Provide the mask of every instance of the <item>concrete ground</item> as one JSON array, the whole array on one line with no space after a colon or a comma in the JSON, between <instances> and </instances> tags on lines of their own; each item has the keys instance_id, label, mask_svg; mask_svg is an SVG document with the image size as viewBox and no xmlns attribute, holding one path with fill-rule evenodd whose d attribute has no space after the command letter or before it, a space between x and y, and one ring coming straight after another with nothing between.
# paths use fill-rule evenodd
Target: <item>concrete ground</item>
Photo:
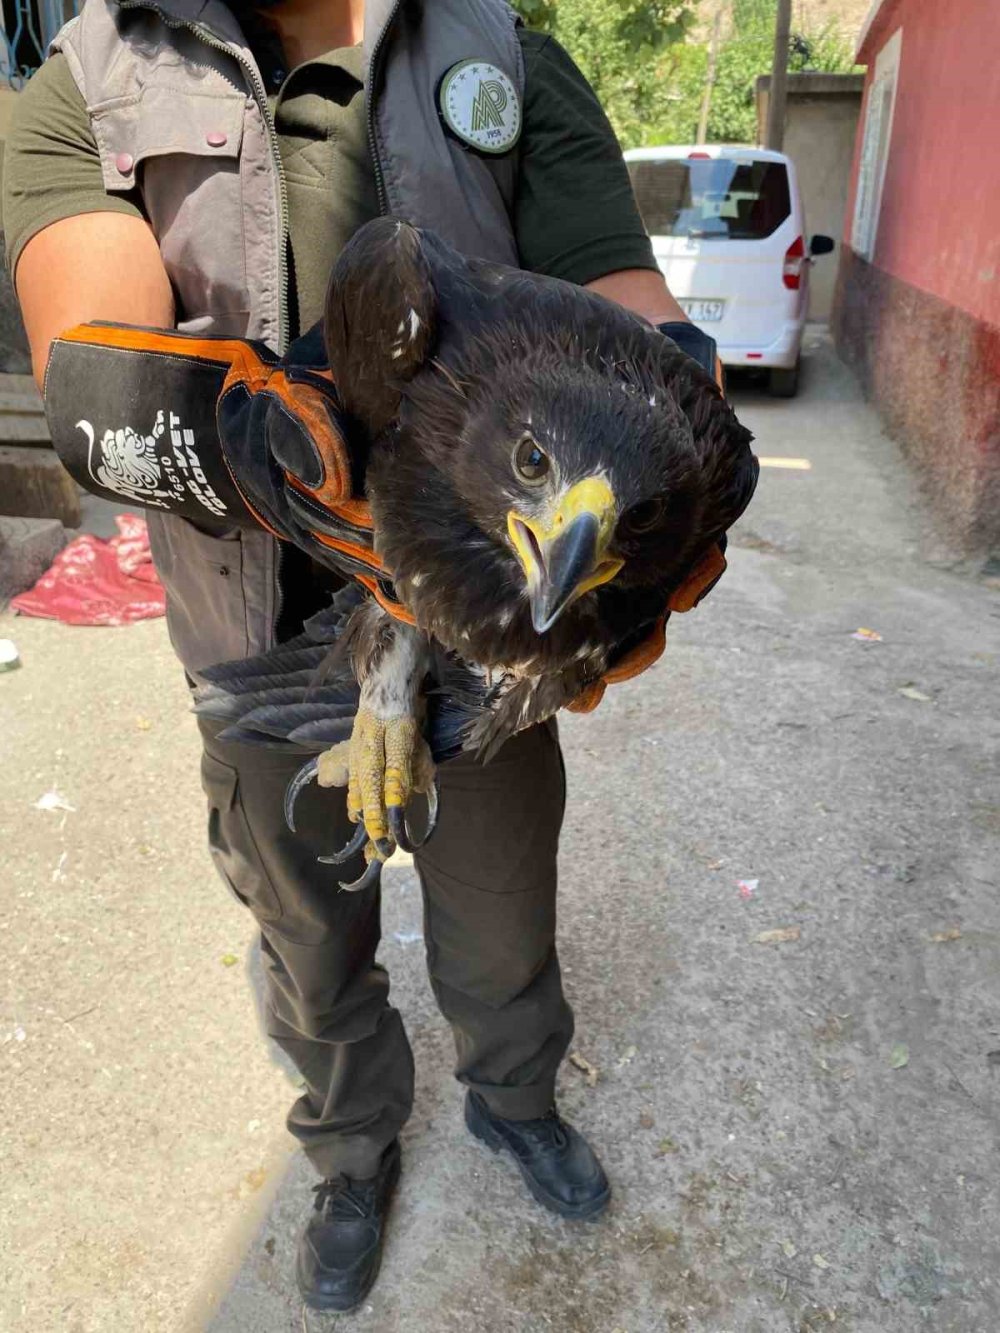
<instances>
[{"instance_id":1,"label":"concrete ground","mask_svg":"<svg viewBox=\"0 0 1000 1333\"><path fill-rule=\"evenodd\" d=\"M294 1238L310 1200L308 1173L287 1152L280 1119L294 1091L260 1046L244 977L249 925L215 881L201 841L194 731L161 625L89 632L2 617L0 635L17 639L25 667L0 679L3 989L0 993L0 1327L13 1331L277 1333L340 1329L368 1333L917 1333L994 1333L1000 1324L996 1093L1000 1084L1000 799L997 700L1000 602L996 589L952 568L928 538L903 464L825 344L816 343L799 400L773 402L749 384L732 394L763 455L809 459L811 471L768 468L733 545L730 572L700 610L671 621L668 654L652 673L610 692L598 712L563 724L571 788L562 861L561 952L577 1017L576 1050L599 1071L595 1086L573 1065L561 1075L561 1107L600 1149L617 1190L608 1216L584 1227L552 1220L527 1199L517 1175L464 1134L449 1041L423 974L418 890L408 866L387 871L384 957L418 1057L418 1095L380 1281L363 1311L343 1319L304 1319L291 1279ZM74 809L34 808L52 790Z\"/></svg>"}]
</instances>

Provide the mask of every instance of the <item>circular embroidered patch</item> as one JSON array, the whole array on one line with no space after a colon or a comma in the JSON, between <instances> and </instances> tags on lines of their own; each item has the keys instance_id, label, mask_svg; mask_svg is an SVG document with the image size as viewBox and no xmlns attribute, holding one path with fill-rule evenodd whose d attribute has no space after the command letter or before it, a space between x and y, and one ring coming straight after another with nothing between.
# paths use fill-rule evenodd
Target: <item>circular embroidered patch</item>
<instances>
[{"instance_id":1,"label":"circular embroidered patch","mask_svg":"<svg viewBox=\"0 0 1000 1333\"><path fill-rule=\"evenodd\" d=\"M520 99L512 80L498 67L482 60L467 59L451 67L443 77L439 91L439 106L446 125L462 141L483 153L502 154L510 150L520 138L522 123Z\"/></svg>"}]
</instances>

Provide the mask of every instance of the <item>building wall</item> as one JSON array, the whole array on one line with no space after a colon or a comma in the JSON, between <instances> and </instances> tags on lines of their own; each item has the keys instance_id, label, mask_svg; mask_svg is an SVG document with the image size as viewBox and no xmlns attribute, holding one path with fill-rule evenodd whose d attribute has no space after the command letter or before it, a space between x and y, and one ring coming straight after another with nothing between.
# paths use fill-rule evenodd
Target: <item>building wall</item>
<instances>
[{"instance_id":1,"label":"building wall","mask_svg":"<svg viewBox=\"0 0 1000 1333\"><path fill-rule=\"evenodd\" d=\"M942 528L967 552L989 551L1000 546L1000 329L864 260L845 245L838 272L832 326L838 350L859 375L867 395L876 403L886 425L913 467Z\"/></svg>"},{"instance_id":2,"label":"building wall","mask_svg":"<svg viewBox=\"0 0 1000 1333\"><path fill-rule=\"evenodd\" d=\"M859 54L871 71L878 51L897 28L902 27L902 47L889 153L872 262L879 268L991 324L1000 324L1000 173L997 150L997 126L1000 115L1000 7L995 0L889 0L882 7ZM848 234L854 206L852 190L846 215Z\"/></svg>"},{"instance_id":3,"label":"building wall","mask_svg":"<svg viewBox=\"0 0 1000 1333\"><path fill-rule=\"evenodd\" d=\"M832 324L839 349L853 366L912 463L944 525L968 551L987 550L1000 544L1000 231L995 224L1000 203L1000 166L993 129L1000 119L1000 14L993 0L885 0L866 34L858 58L869 67L848 198ZM866 111L876 58L901 26L901 46L891 129L873 247L867 259L850 245Z\"/></svg>"}]
</instances>

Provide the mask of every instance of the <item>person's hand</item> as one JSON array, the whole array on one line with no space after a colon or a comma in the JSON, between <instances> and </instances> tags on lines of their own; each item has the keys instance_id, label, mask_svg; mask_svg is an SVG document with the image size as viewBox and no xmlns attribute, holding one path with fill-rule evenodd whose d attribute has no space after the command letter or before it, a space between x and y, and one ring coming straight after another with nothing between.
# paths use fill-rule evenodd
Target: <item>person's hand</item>
<instances>
[{"instance_id":1,"label":"person's hand","mask_svg":"<svg viewBox=\"0 0 1000 1333\"><path fill-rule=\"evenodd\" d=\"M278 536L307 549L326 546L343 536L343 522L332 509L352 500L351 462L346 440L346 426L335 387L330 379L320 324L292 343L284 356L275 362L249 357L236 359L224 383L217 403L217 421L222 450L235 483L262 523Z\"/></svg>"}]
</instances>

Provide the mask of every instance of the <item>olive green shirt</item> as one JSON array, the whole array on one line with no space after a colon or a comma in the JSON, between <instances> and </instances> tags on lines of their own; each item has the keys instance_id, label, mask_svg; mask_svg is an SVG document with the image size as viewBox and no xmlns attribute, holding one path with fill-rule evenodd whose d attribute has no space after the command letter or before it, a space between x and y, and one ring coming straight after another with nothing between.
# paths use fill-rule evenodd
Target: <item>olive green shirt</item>
<instances>
[{"instance_id":1,"label":"olive green shirt","mask_svg":"<svg viewBox=\"0 0 1000 1333\"><path fill-rule=\"evenodd\" d=\"M524 268L582 284L623 268L657 267L635 203L619 146L594 93L564 50L551 38L521 28L519 33L525 60L525 87L520 162L513 221L521 262ZM290 244L298 311L293 311L292 327L307 328L320 317L328 276L337 255L354 230L378 213L374 173L367 142L360 47L336 50L287 72L276 38L263 32L249 39L269 92L287 184ZM13 273L26 241L46 226L63 218L89 212L112 211L143 217L140 194L109 194L104 191L97 147L83 100L62 54L48 59L17 97L6 145L2 204L8 263Z\"/></svg>"}]
</instances>

